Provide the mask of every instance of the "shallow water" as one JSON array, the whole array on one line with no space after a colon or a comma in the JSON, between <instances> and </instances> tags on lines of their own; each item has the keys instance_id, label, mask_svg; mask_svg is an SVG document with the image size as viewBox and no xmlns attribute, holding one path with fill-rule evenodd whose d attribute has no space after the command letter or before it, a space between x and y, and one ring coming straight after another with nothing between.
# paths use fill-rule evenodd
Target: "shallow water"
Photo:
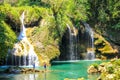
<instances>
[{"instance_id":1,"label":"shallow water","mask_svg":"<svg viewBox=\"0 0 120 80\"><path fill-rule=\"evenodd\" d=\"M64 80L66 78L70 78L76 80L79 78L83 77L84 78L86 79L84 80L96 80L96 78L97 78L99 74L89 75L87 73L87 68L90 64L95 63L99 63L99 64L104 61L93 61L95 60L89 61L85 60L81 60L79 61L60 61L62 62L58 61L52 62L52 66L47 68L49 71L50 72L41 73L25 74L0 74L0 80ZM43 68L39 67L41 68L36 68L42 70L43 70Z\"/></svg>"}]
</instances>

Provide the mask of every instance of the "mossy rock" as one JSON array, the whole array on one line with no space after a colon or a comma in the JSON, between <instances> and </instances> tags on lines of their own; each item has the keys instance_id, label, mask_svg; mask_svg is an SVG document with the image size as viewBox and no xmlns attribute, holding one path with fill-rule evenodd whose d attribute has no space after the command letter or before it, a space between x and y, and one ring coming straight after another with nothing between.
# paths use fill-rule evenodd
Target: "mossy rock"
<instances>
[{"instance_id":1,"label":"mossy rock","mask_svg":"<svg viewBox=\"0 0 120 80\"><path fill-rule=\"evenodd\" d=\"M47 62L56 57L59 56L60 52L59 50L58 43L59 39L58 38L54 39L54 33L53 35L54 31L51 32L52 28L50 28L46 25L48 25L47 22L47 20L46 19L42 19L41 22L40 26L39 24L40 27L35 27L30 29L30 28L28 29L32 31L30 33L28 30L27 34L30 40L32 45L34 45L35 52L37 53L39 58L41 62L45 62L43 61L47 60ZM46 23L46 24L43 25L43 23Z\"/></svg>"},{"instance_id":2,"label":"mossy rock","mask_svg":"<svg viewBox=\"0 0 120 80\"><path fill-rule=\"evenodd\" d=\"M120 76L119 75L120 75L119 71L120 72L120 65L118 63L120 63L119 61L120 61L120 59L113 59L110 61L109 62L104 62L104 63L102 63L99 65L99 67L102 67L102 69L103 70L97 80L119 80L120 79ZM104 70L103 69L104 69Z\"/></svg>"},{"instance_id":3,"label":"mossy rock","mask_svg":"<svg viewBox=\"0 0 120 80\"><path fill-rule=\"evenodd\" d=\"M89 66L89 67L87 71L89 74L94 73L98 73L98 68L97 68L93 65Z\"/></svg>"},{"instance_id":4,"label":"mossy rock","mask_svg":"<svg viewBox=\"0 0 120 80\"><path fill-rule=\"evenodd\" d=\"M40 72L42 71L30 68L23 68L16 66L14 67L9 67L3 72L8 73L12 74L10 73L15 74L28 73L33 73Z\"/></svg>"},{"instance_id":5,"label":"mossy rock","mask_svg":"<svg viewBox=\"0 0 120 80\"><path fill-rule=\"evenodd\" d=\"M113 48L113 46L109 43L111 42L108 42L105 38L100 35L96 33L95 34L95 40L94 44L96 48L96 52L97 50L96 54L98 52L102 55L107 56L112 55L116 55L118 52L118 50Z\"/></svg>"}]
</instances>

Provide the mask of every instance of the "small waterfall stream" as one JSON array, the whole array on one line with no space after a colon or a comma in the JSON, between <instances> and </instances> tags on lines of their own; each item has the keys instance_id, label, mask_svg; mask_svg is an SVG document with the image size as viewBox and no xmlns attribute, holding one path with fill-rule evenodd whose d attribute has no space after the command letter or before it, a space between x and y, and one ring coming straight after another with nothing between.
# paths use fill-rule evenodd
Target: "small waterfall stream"
<instances>
[{"instance_id":1,"label":"small waterfall stream","mask_svg":"<svg viewBox=\"0 0 120 80\"><path fill-rule=\"evenodd\" d=\"M69 35L69 56L70 60L77 60L77 39L76 32L74 26L71 30L71 27L67 24Z\"/></svg>"},{"instance_id":2,"label":"small waterfall stream","mask_svg":"<svg viewBox=\"0 0 120 80\"><path fill-rule=\"evenodd\" d=\"M62 41L60 47L61 55L60 53L59 59L56 60L62 60L60 61L65 60L75 60L86 59L91 60L95 59L94 48L94 32L90 26L88 26L90 25L84 22L82 22L84 26L81 27L83 28L77 28L73 27L68 24L67 23L67 28L65 33L64 34L62 38Z\"/></svg>"},{"instance_id":3,"label":"small waterfall stream","mask_svg":"<svg viewBox=\"0 0 120 80\"><path fill-rule=\"evenodd\" d=\"M16 43L15 43L14 47L11 51L11 52L8 53L7 65L11 65L24 66L32 66L34 63L36 66L40 66L39 65L38 57L34 51L34 48L33 47L28 40L26 36L26 29L24 25L24 12L23 12L20 18L21 24L22 22L21 30L20 34L18 38L19 41Z\"/></svg>"},{"instance_id":4,"label":"small waterfall stream","mask_svg":"<svg viewBox=\"0 0 120 80\"><path fill-rule=\"evenodd\" d=\"M20 35L19 34L18 40L22 40L22 39L26 38L26 30L24 24L24 12L23 12L20 18L20 20L22 24Z\"/></svg>"},{"instance_id":5,"label":"small waterfall stream","mask_svg":"<svg viewBox=\"0 0 120 80\"><path fill-rule=\"evenodd\" d=\"M88 25L90 24L84 23L85 29L88 36L86 37L88 37L88 41L87 52L86 59L92 60L95 59L94 48L94 32L90 26Z\"/></svg>"}]
</instances>

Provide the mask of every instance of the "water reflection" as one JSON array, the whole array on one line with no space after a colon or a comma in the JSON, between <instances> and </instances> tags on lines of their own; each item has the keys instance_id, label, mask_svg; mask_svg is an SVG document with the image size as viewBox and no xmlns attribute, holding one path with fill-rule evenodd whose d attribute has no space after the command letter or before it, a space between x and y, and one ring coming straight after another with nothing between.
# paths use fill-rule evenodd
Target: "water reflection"
<instances>
[{"instance_id":1,"label":"water reflection","mask_svg":"<svg viewBox=\"0 0 120 80\"><path fill-rule=\"evenodd\" d=\"M0 74L0 80L37 80L38 76L38 74ZM40 79L39 78L39 80L40 80Z\"/></svg>"},{"instance_id":2,"label":"water reflection","mask_svg":"<svg viewBox=\"0 0 120 80\"><path fill-rule=\"evenodd\" d=\"M48 80L46 78L46 71L44 74L44 80Z\"/></svg>"},{"instance_id":3,"label":"water reflection","mask_svg":"<svg viewBox=\"0 0 120 80\"><path fill-rule=\"evenodd\" d=\"M100 64L101 62L105 62L103 61L93 61L95 60L89 61L84 61L80 60L82 61L71 63L72 62L68 63L63 63L65 64L61 63L55 63L58 65L55 65L55 64L50 67L47 72L42 71L44 72L42 72L29 74L0 74L0 80L64 80L65 78L76 79L83 77L86 79L84 80L96 80L99 75L100 74L96 74L92 75L94 74L88 75L87 72L87 67L91 64L95 63L95 62ZM39 70L45 70L43 69L39 68L41 69Z\"/></svg>"},{"instance_id":4,"label":"water reflection","mask_svg":"<svg viewBox=\"0 0 120 80\"><path fill-rule=\"evenodd\" d=\"M41 72L43 73L39 73L25 74L0 74L0 80L50 80L56 77L50 73L46 72Z\"/></svg>"},{"instance_id":5,"label":"water reflection","mask_svg":"<svg viewBox=\"0 0 120 80\"><path fill-rule=\"evenodd\" d=\"M13 77L13 80L37 80L38 74L23 74L21 75L17 75Z\"/></svg>"}]
</instances>

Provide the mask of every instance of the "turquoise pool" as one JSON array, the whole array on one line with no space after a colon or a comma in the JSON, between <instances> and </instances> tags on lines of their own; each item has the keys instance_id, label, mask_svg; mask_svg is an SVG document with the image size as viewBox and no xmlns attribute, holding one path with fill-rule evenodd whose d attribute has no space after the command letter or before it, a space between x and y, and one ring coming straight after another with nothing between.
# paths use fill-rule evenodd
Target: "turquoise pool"
<instances>
[{"instance_id":1,"label":"turquoise pool","mask_svg":"<svg viewBox=\"0 0 120 80\"><path fill-rule=\"evenodd\" d=\"M2 74L4 73L0 74L0 80L64 80L66 78L70 78L74 80L78 80L77 79L82 77L86 79L84 80L96 80L96 78L97 78L99 74L89 75L87 73L87 69L90 64L95 63L99 63L99 64L104 61L94 60L91 61L87 60L80 60L78 61L56 61L52 62L52 66L47 68L49 71L50 72L42 73L24 74ZM40 67L36 69L40 69L43 70L43 68L42 67Z\"/></svg>"}]
</instances>

